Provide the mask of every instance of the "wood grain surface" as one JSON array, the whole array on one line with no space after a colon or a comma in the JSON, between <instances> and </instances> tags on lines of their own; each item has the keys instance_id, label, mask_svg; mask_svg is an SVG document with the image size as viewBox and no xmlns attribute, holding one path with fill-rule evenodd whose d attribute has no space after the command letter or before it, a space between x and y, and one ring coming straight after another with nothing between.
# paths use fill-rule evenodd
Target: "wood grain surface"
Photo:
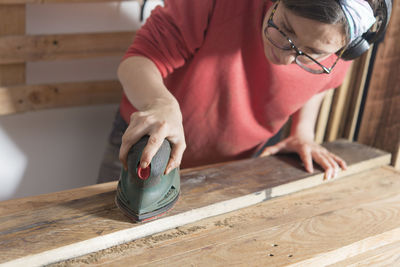
<instances>
[{"instance_id":1,"label":"wood grain surface","mask_svg":"<svg viewBox=\"0 0 400 267\"><path fill-rule=\"evenodd\" d=\"M26 14L26 9L24 5L8 5L0 8L0 39L12 35L21 35L25 34L26 20L25 16ZM25 63L20 63L16 64L0 64L0 86L6 86L20 84L24 84L26 79L25 75L26 69Z\"/></svg>"},{"instance_id":2,"label":"wood grain surface","mask_svg":"<svg viewBox=\"0 0 400 267\"><path fill-rule=\"evenodd\" d=\"M119 81L115 80L109 80L105 81L99 81L77 82L61 83L34 85L29 85L0 87L0 115L37 110L48 108L55 108L70 107L82 105L95 105L113 103L118 103L122 95L122 87Z\"/></svg>"},{"instance_id":3,"label":"wood grain surface","mask_svg":"<svg viewBox=\"0 0 400 267\"><path fill-rule=\"evenodd\" d=\"M88 33L66 34L40 35L13 35L0 37L0 64L13 63L18 63L55 60L68 59L76 59L109 56L122 56L134 38L134 32L107 32L103 33Z\"/></svg>"},{"instance_id":4,"label":"wood grain surface","mask_svg":"<svg viewBox=\"0 0 400 267\"><path fill-rule=\"evenodd\" d=\"M139 229L145 229L147 224L132 223L116 208L114 201L116 182L99 185L63 192L17 200L4 201L0 203L0 262L6 262L23 257L27 257L70 245L74 247L77 242L84 241L126 230ZM304 171L297 156L282 155L273 157L257 158L181 171L181 196L174 209L165 216L165 220L189 211L195 214L197 210L212 204L239 199L244 196L257 196L253 193L263 191L262 201L276 196L283 195L324 183L322 172L317 170L315 174L309 174ZM349 167L348 171L340 173L341 176L349 175L368 169L388 164L390 160L390 155L384 152L358 144L341 141L325 144L328 149L342 157L348 162ZM158 224L162 219L151 223ZM240 203L236 205L246 205L246 203Z\"/></svg>"},{"instance_id":5,"label":"wood grain surface","mask_svg":"<svg viewBox=\"0 0 400 267\"><path fill-rule=\"evenodd\" d=\"M349 267L372 266L387 267L400 266L400 242L396 242L377 248L378 249L369 250L366 252L336 263L329 266L331 267L339 267L344 266Z\"/></svg>"},{"instance_id":6,"label":"wood grain surface","mask_svg":"<svg viewBox=\"0 0 400 267\"><path fill-rule=\"evenodd\" d=\"M281 266L364 266L398 266L400 262L399 250L400 237L400 172L388 167L384 167L355 174L347 179L343 179L262 203L243 209L201 221L134 241L129 243L56 264L50 266L84 266L88 265L105 266Z\"/></svg>"}]
</instances>

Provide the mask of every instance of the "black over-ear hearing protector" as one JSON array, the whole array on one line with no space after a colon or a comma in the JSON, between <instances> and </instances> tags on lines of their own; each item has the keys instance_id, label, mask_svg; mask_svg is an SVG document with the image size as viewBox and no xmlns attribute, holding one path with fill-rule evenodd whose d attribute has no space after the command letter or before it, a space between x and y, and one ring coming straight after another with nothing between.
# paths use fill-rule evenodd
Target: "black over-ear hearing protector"
<instances>
[{"instance_id":1,"label":"black over-ear hearing protector","mask_svg":"<svg viewBox=\"0 0 400 267\"><path fill-rule=\"evenodd\" d=\"M383 37L390 19L392 8L392 4L393 0L378 0L378 6L374 13L376 19L376 23L365 33L361 36L352 41L348 46L348 48L343 52L342 57L345 60L352 60L360 56L367 51L370 47L370 45L381 40Z\"/></svg>"}]
</instances>

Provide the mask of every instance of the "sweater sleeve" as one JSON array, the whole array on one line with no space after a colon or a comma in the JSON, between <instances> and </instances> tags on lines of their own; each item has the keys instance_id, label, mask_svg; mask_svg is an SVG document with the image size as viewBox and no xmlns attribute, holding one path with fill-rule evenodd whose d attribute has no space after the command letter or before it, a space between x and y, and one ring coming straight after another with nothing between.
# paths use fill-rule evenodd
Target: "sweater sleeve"
<instances>
[{"instance_id":1,"label":"sweater sleeve","mask_svg":"<svg viewBox=\"0 0 400 267\"><path fill-rule=\"evenodd\" d=\"M203 43L207 29L213 10L215 0L166 0L164 7L159 6L154 9L144 25L138 31L132 44L128 49L123 59L137 55L146 57L153 61L164 78L175 69L181 67Z\"/></svg>"}]
</instances>

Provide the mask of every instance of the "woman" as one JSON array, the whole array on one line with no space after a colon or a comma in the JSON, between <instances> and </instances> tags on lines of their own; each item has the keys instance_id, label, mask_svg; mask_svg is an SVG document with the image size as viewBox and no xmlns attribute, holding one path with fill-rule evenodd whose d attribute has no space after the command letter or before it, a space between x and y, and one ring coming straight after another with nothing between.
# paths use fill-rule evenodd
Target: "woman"
<instances>
[{"instance_id":1,"label":"woman","mask_svg":"<svg viewBox=\"0 0 400 267\"><path fill-rule=\"evenodd\" d=\"M340 85L350 64L339 58L349 43L371 27L375 20L372 10L366 1L358 0L337 1L327 0L282 0L274 3L262 0L247 1L239 0L170 0L165 2L165 7L156 8L138 33L118 69L118 75L124 89L124 95L120 107L120 133L129 125L123 135L119 156L125 168L127 154L131 146L146 134L150 135L149 142L142 154L141 167L147 166L165 138L172 143L171 157L166 169L166 173L180 165L184 168L250 157L292 117L291 133L288 138L262 151L263 156L285 151L299 153L307 172L313 172L313 161L323 167L327 179L334 178L340 168L346 169L345 161L314 142L314 126L320 105L326 91Z\"/></svg>"}]
</instances>

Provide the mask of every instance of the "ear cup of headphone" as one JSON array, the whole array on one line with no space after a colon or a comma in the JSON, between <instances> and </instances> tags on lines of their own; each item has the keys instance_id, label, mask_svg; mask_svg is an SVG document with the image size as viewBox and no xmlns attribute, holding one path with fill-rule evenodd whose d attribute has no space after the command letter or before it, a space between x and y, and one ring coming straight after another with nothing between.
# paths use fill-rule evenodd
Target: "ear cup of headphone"
<instances>
[{"instance_id":1,"label":"ear cup of headphone","mask_svg":"<svg viewBox=\"0 0 400 267\"><path fill-rule=\"evenodd\" d=\"M349 44L348 48L344 51L342 55L342 59L347 60L352 60L359 57L360 56L367 51L370 47L370 43L363 37L358 37L350 44Z\"/></svg>"},{"instance_id":2,"label":"ear cup of headphone","mask_svg":"<svg viewBox=\"0 0 400 267\"><path fill-rule=\"evenodd\" d=\"M383 38L390 19L392 8L392 4L393 0L379 0L378 5L374 13L377 20L374 31L369 30L360 37L359 37L350 43L347 48L343 53L341 57L345 60L352 60L360 56L364 53L370 48L370 44L381 41ZM370 27L374 29L374 26Z\"/></svg>"}]
</instances>

